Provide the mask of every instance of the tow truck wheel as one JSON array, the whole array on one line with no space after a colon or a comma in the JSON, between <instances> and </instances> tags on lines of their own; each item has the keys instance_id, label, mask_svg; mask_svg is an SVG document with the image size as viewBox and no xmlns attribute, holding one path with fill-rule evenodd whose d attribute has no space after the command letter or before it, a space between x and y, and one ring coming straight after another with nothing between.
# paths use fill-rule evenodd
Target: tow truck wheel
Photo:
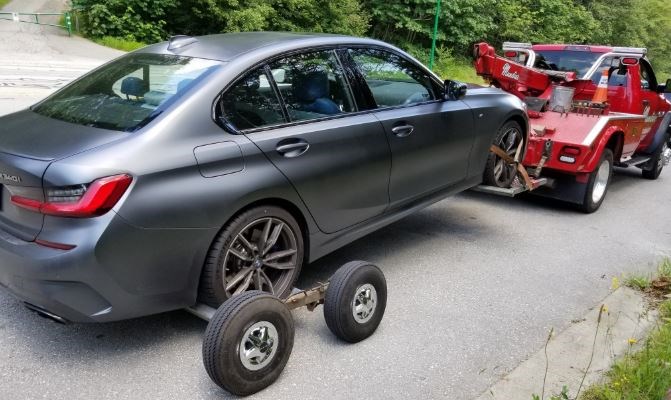
<instances>
[{"instance_id":1,"label":"tow truck wheel","mask_svg":"<svg viewBox=\"0 0 671 400\"><path fill-rule=\"evenodd\" d=\"M613 154L611 150L607 148L602 153L598 166L591 174L588 181L587 188L583 202L580 206L581 210L586 213L591 213L596 211L600 206L604 199L611 180L613 168Z\"/></svg>"},{"instance_id":2,"label":"tow truck wheel","mask_svg":"<svg viewBox=\"0 0 671 400\"><path fill-rule=\"evenodd\" d=\"M324 302L324 315L327 326L338 338L351 343L355 343L365 339L373 334L381 322L386 307L387 293L386 280L381 270L375 265L362 261L354 261L345 264L337 270L331 279L327 290Z\"/></svg>"},{"instance_id":3,"label":"tow truck wheel","mask_svg":"<svg viewBox=\"0 0 671 400\"><path fill-rule=\"evenodd\" d=\"M293 347L295 330L293 319L289 310L281 300L265 292L257 291L250 291L231 297L218 308L206 329L202 350L204 366L212 380L218 385L232 394L243 396L255 393L269 386L279 377L289 358Z\"/></svg>"},{"instance_id":4,"label":"tow truck wheel","mask_svg":"<svg viewBox=\"0 0 671 400\"><path fill-rule=\"evenodd\" d=\"M504 188L510 187L516 175L517 171L516 165L507 163L500 157L494 153L490 153L487 158L483 178L484 183L488 185ZM510 120L505 123L498 131L493 143L507 153L511 158L515 157L520 142L524 141L524 135L520 126L517 122Z\"/></svg>"},{"instance_id":5,"label":"tow truck wheel","mask_svg":"<svg viewBox=\"0 0 671 400\"><path fill-rule=\"evenodd\" d=\"M662 170L665 165L665 160L664 158L668 149L668 145L666 139L661 147L658 151L657 151L652 159L646 163L642 170L642 174L643 178L651 180L656 180L660 175Z\"/></svg>"}]
</instances>

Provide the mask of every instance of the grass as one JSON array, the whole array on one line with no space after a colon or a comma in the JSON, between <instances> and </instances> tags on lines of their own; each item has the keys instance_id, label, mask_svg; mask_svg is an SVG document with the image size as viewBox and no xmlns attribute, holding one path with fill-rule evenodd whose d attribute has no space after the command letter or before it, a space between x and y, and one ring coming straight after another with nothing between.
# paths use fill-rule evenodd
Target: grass
<instances>
[{"instance_id":1,"label":"grass","mask_svg":"<svg viewBox=\"0 0 671 400\"><path fill-rule=\"evenodd\" d=\"M667 258L659 265L656 276L653 278L641 275L629 277L626 282L628 286L642 290L647 294L655 298L660 317L659 327L649 336L642 350L633 353L629 352L623 358L615 364L607 374L607 382L589 388L582 396L581 400L658 400L671 398L671 299L667 296L671 295L671 260Z\"/></svg>"},{"instance_id":2,"label":"grass","mask_svg":"<svg viewBox=\"0 0 671 400\"><path fill-rule=\"evenodd\" d=\"M659 308L662 317L661 326L647 340L643 349L636 353L628 354L621 360L616 363L607 375L609 382L589 388L580 399L585 400L659 400L664 399L666 394L671 390L671 300L666 300Z\"/></svg>"},{"instance_id":3,"label":"grass","mask_svg":"<svg viewBox=\"0 0 671 400\"><path fill-rule=\"evenodd\" d=\"M653 279L650 275L634 274L635 275L628 276L625 281L625 285L634 289L644 291L650 288L654 283ZM655 275L657 280L671 280L671 259L665 258L660 264Z\"/></svg>"},{"instance_id":4,"label":"grass","mask_svg":"<svg viewBox=\"0 0 671 400\"><path fill-rule=\"evenodd\" d=\"M90 38L95 42L101 45L119 50L125 51L129 52L146 46L146 44L139 42L122 38L107 36L99 38Z\"/></svg>"},{"instance_id":5,"label":"grass","mask_svg":"<svg viewBox=\"0 0 671 400\"><path fill-rule=\"evenodd\" d=\"M443 57L443 58L438 59L434 66L434 71L444 79L449 79L467 83L471 83L485 85L485 83L483 79L477 75L473 66L472 62L464 58Z\"/></svg>"},{"instance_id":6,"label":"grass","mask_svg":"<svg viewBox=\"0 0 671 400\"><path fill-rule=\"evenodd\" d=\"M11 0L0 0L0 9L1 9L8 4Z\"/></svg>"}]
</instances>

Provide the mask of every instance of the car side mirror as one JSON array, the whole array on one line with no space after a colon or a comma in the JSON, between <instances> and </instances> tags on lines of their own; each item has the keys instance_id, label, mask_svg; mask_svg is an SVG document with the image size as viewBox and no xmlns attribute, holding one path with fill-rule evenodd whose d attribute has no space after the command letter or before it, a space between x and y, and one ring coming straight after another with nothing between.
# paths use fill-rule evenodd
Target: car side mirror
<instances>
[{"instance_id":1,"label":"car side mirror","mask_svg":"<svg viewBox=\"0 0 671 400\"><path fill-rule=\"evenodd\" d=\"M463 83L455 81L449 80L445 80L444 85L445 100L458 100L462 98L466 95L467 91L467 85Z\"/></svg>"}]
</instances>

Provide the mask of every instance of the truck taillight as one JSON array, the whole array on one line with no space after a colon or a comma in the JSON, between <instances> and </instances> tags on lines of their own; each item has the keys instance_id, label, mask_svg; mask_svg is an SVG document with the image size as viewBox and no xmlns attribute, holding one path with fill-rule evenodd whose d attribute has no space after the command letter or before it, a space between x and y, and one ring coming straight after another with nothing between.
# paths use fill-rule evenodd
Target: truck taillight
<instances>
[{"instance_id":1,"label":"truck taillight","mask_svg":"<svg viewBox=\"0 0 671 400\"><path fill-rule=\"evenodd\" d=\"M126 191L132 181L132 176L123 174L98 179L87 185L80 185L57 188L49 188L45 190L45 202L16 195L11 197L11 202L16 206L47 215L82 218L101 216L113 208Z\"/></svg>"}]
</instances>

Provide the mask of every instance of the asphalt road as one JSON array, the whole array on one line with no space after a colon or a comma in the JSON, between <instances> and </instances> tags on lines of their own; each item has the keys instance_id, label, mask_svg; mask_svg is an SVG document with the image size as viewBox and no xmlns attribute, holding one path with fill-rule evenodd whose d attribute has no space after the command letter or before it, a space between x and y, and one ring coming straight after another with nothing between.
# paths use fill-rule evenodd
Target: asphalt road
<instances>
[{"instance_id":1,"label":"asphalt road","mask_svg":"<svg viewBox=\"0 0 671 400\"><path fill-rule=\"evenodd\" d=\"M320 312L295 311L297 333L293 355L278 382L252 398L265 399L363 399L469 399L477 396L542 346L551 326L561 331L608 295L611 277L626 273L652 271L657 260L671 254L671 228L668 215L671 204L671 172L665 170L658 181L644 181L636 169L618 171L602 208L596 214L584 215L562 205L538 199L510 199L469 192L448 199L366 237L305 268L299 285L306 286L326 280L341 263L362 258L381 266L390 285L387 312L377 333L366 341L353 345L339 343L327 329ZM62 326L34 315L6 293L0 291L0 399L216 399L229 397L211 382L200 362L201 342L206 323L182 311L111 324ZM0 69L5 67L18 50L5 40L0 43ZM52 34L23 32L14 37L27 43ZM99 55L87 52L94 65L114 56L103 51ZM0 115L17 108L16 101L0 102ZM54 61L50 52L35 58L34 66ZM0 33L19 28L0 21ZM29 79L36 69L19 73ZM9 97L20 89L3 92ZM25 96L26 103L37 99Z\"/></svg>"}]
</instances>

